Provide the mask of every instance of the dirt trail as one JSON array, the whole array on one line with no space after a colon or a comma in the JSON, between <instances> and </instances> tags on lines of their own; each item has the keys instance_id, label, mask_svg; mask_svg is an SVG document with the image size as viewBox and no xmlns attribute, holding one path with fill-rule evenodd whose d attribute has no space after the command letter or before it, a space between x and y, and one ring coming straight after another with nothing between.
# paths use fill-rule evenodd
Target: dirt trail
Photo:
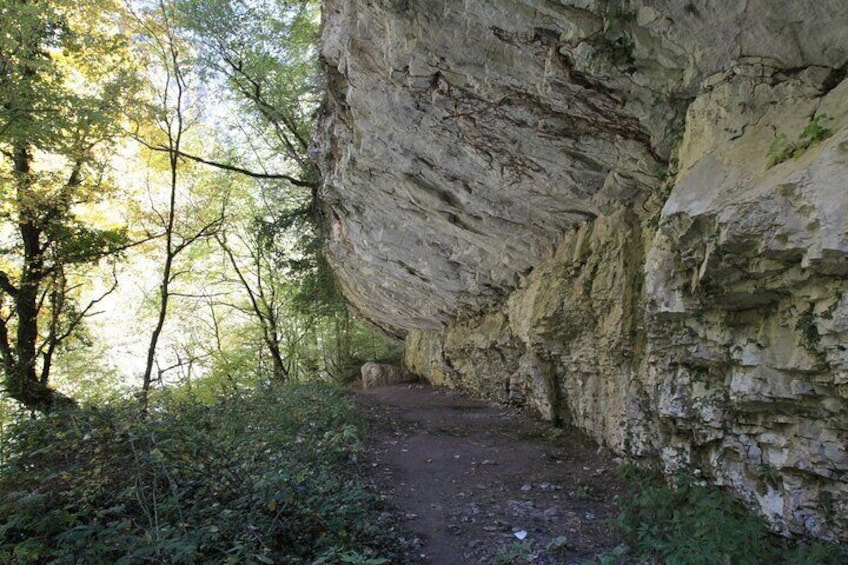
<instances>
[{"instance_id":1,"label":"dirt trail","mask_svg":"<svg viewBox=\"0 0 848 565\"><path fill-rule=\"evenodd\" d=\"M366 457L373 472L374 486L399 513L404 527L415 537L404 563L450 565L454 564L525 563L542 564L583 563L620 544L608 525L615 512L615 498L621 493L621 484L613 474L614 463L609 456L600 454L595 444L575 428L556 429L522 413L468 397L460 393L421 385L397 385L361 391L358 396L372 422Z\"/></svg>"}]
</instances>

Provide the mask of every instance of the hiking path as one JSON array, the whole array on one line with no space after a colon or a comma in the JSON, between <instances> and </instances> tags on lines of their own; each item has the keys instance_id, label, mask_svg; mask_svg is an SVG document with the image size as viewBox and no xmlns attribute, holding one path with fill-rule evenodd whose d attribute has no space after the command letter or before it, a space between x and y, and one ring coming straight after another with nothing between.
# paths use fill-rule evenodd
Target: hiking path
<instances>
[{"instance_id":1,"label":"hiking path","mask_svg":"<svg viewBox=\"0 0 848 565\"><path fill-rule=\"evenodd\" d=\"M398 514L408 550L404 563L438 565L508 563L559 564L584 563L621 545L610 525L616 514L616 499L623 494L622 482L613 474L617 462L580 431L570 426L557 428L515 409L472 398L460 392L418 384L380 387L357 392L357 397L369 416L370 428L365 455L372 485L394 512Z\"/></svg>"}]
</instances>

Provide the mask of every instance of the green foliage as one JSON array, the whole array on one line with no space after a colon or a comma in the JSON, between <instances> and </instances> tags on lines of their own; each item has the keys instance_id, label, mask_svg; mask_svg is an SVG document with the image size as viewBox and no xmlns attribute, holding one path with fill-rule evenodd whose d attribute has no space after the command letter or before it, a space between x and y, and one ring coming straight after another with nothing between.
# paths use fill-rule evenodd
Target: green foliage
<instances>
[{"instance_id":1,"label":"green foliage","mask_svg":"<svg viewBox=\"0 0 848 565\"><path fill-rule=\"evenodd\" d=\"M657 559L661 562L692 563L726 563L736 558L738 563L757 563L755 555L762 555L767 548L767 531L763 523L749 517L744 507L720 490L702 487L684 478L676 489L669 488L655 478L630 496L624 498L618 524L620 531L628 542L639 548L640 557Z\"/></svg>"},{"instance_id":2,"label":"green foliage","mask_svg":"<svg viewBox=\"0 0 848 565\"><path fill-rule=\"evenodd\" d=\"M56 0L49 2L0 0L0 163L0 366L5 378L4 393L32 409L45 410L69 400L49 388L52 363L63 342L81 326L93 303L77 305L86 285L82 282L99 260L116 253L126 242L122 232L91 218L83 220L86 210L112 190L104 164L121 134L123 112L137 96L138 69L120 24L124 9L114 0Z\"/></svg>"},{"instance_id":3,"label":"green foliage","mask_svg":"<svg viewBox=\"0 0 848 565\"><path fill-rule=\"evenodd\" d=\"M120 9L110 0L27 2L16 0L0 0L0 17L6 24L0 32L0 145L13 147L30 146L77 163L92 164L97 144L111 138L119 132L118 118L123 108L133 96L137 82L133 66L127 55L126 38L115 30L115 23L120 17Z\"/></svg>"},{"instance_id":4,"label":"green foliage","mask_svg":"<svg viewBox=\"0 0 848 565\"><path fill-rule=\"evenodd\" d=\"M839 546L825 542L817 541L810 543L801 543L797 545L789 552L785 556L785 563L788 565L808 565L812 564L821 565L843 565L848 562L848 550Z\"/></svg>"},{"instance_id":5,"label":"green foliage","mask_svg":"<svg viewBox=\"0 0 848 565\"><path fill-rule=\"evenodd\" d=\"M256 120L254 124L285 155L300 168L303 180L314 180L314 166L306 154L315 119L315 110L320 99L316 48L319 30L319 3L315 0L276 0L265 2L253 2L245 0L178 0L176 4L181 15L180 22L193 36L192 42L197 46L200 60L208 75L223 79L237 100L243 105L245 117L251 116Z\"/></svg>"},{"instance_id":6,"label":"green foliage","mask_svg":"<svg viewBox=\"0 0 848 565\"><path fill-rule=\"evenodd\" d=\"M523 563L532 563L537 557L534 542L528 538L520 541L516 541L506 550L499 553L495 559L495 564L500 565L507 565Z\"/></svg>"},{"instance_id":7,"label":"green foliage","mask_svg":"<svg viewBox=\"0 0 848 565\"><path fill-rule=\"evenodd\" d=\"M363 552L355 551L346 551L340 548L334 548L318 557L311 565L345 564L366 565L383 565L391 562L388 559L376 556L372 550L367 549Z\"/></svg>"},{"instance_id":8,"label":"green foliage","mask_svg":"<svg viewBox=\"0 0 848 565\"><path fill-rule=\"evenodd\" d=\"M779 134L768 148L767 169L790 159L798 158L811 148L833 135L833 131L822 123L831 119L827 114L817 114L800 134L798 140L790 143L785 133Z\"/></svg>"},{"instance_id":9,"label":"green foliage","mask_svg":"<svg viewBox=\"0 0 848 565\"><path fill-rule=\"evenodd\" d=\"M825 114L820 114L815 116L805 128L800 135L800 140L809 147L832 136L834 132L830 129L821 123L826 120L831 120L831 118Z\"/></svg>"},{"instance_id":10,"label":"green foliage","mask_svg":"<svg viewBox=\"0 0 848 565\"><path fill-rule=\"evenodd\" d=\"M767 493L769 488L776 489L781 482L781 478L778 469L771 465L767 464L763 464L756 467L757 479L757 483L758 491L762 494Z\"/></svg>"},{"instance_id":11,"label":"green foliage","mask_svg":"<svg viewBox=\"0 0 848 565\"><path fill-rule=\"evenodd\" d=\"M848 552L835 545L817 543L811 546L799 545L792 547L786 541L772 536L762 520L750 514L740 502L719 488L699 485L689 476L678 476L676 488L669 486L662 477L630 467L625 467L620 470L629 483L629 490L620 500L620 513L616 522L617 530L637 552L641 559L660 563L703 564L842 563L848 556Z\"/></svg>"},{"instance_id":12,"label":"green foliage","mask_svg":"<svg viewBox=\"0 0 848 565\"><path fill-rule=\"evenodd\" d=\"M95 229L75 221L61 226L57 226L53 235L56 241L56 253L63 265L90 263L106 256L113 255L129 244L126 229Z\"/></svg>"},{"instance_id":13,"label":"green foliage","mask_svg":"<svg viewBox=\"0 0 848 565\"><path fill-rule=\"evenodd\" d=\"M575 497L579 500L589 500L592 494L592 489L591 485L585 484L578 484L575 493Z\"/></svg>"},{"instance_id":14,"label":"green foliage","mask_svg":"<svg viewBox=\"0 0 848 565\"><path fill-rule=\"evenodd\" d=\"M553 538L543 547L538 547L534 541L528 538L514 541L506 548L500 551L495 557L494 563L500 565L516 565L526 563L533 563L540 559L551 558L555 558L566 555L569 549L567 537L563 536L558 536Z\"/></svg>"},{"instance_id":15,"label":"green foliage","mask_svg":"<svg viewBox=\"0 0 848 565\"><path fill-rule=\"evenodd\" d=\"M767 154L767 168L770 168L793 157L796 147L796 146L787 142L787 137L785 133L781 133L775 138L769 146Z\"/></svg>"},{"instance_id":16,"label":"green foliage","mask_svg":"<svg viewBox=\"0 0 848 565\"><path fill-rule=\"evenodd\" d=\"M628 549L626 545L622 544L604 552L599 555L593 560L589 562L589 565L617 565L623 562L628 562L624 559L628 552Z\"/></svg>"},{"instance_id":17,"label":"green foliage","mask_svg":"<svg viewBox=\"0 0 848 565\"><path fill-rule=\"evenodd\" d=\"M567 536L561 535L553 538L545 545L545 550L549 555L559 557L565 557L572 548L569 545Z\"/></svg>"},{"instance_id":18,"label":"green foliage","mask_svg":"<svg viewBox=\"0 0 848 565\"><path fill-rule=\"evenodd\" d=\"M238 107L236 123L216 134L222 144L230 147L226 161L246 163L256 170L279 170L292 176L286 179L263 179L240 188L228 197L228 220L220 243L227 246L230 261L250 302L234 304L237 311L250 313L262 336L258 341L253 334L217 358L213 372L229 374L233 356L244 358L255 352L258 361L251 364L261 373L270 358L275 362L279 378L310 378L318 374L343 383L357 375L362 362L386 356L389 344L349 315L346 304L337 291L332 271L322 256L324 238L321 206L317 203L318 170L308 153L321 94L317 56L320 25L320 3L315 0L271 0L263 3L244 0L174 0L181 37L195 48L198 72Z\"/></svg>"},{"instance_id":19,"label":"green foliage","mask_svg":"<svg viewBox=\"0 0 848 565\"><path fill-rule=\"evenodd\" d=\"M0 562L101 563L385 563L378 554L394 557L387 525L376 511L376 498L365 490L351 461L361 446L364 422L348 393L331 385L310 384L268 387L251 392L234 391L208 404L188 400L184 394L164 394L152 399L149 417L140 419L136 402L117 402L99 407L89 406L67 414L53 413L35 420L23 420L5 431L7 456L0 475Z\"/></svg>"}]
</instances>

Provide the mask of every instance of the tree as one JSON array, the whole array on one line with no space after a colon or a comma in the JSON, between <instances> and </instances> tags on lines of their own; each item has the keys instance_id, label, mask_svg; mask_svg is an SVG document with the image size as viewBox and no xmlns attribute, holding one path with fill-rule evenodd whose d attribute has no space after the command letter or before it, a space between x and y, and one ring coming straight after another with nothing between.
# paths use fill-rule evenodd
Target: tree
<instances>
[{"instance_id":1,"label":"tree","mask_svg":"<svg viewBox=\"0 0 848 565\"><path fill-rule=\"evenodd\" d=\"M121 15L118 5L108 0L33 2L22 0L0 0L0 157L0 356L7 394L31 409L46 410L70 400L49 387L53 357L93 310L100 298L78 305L74 294L87 267L115 254L127 245L124 230L87 224L80 218L85 205L96 201L110 190L103 156L120 132L119 116L136 90L135 67L116 24Z\"/></svg>"},{"instance_id":2,"label":"tree","mask_svg":"<svg viewBox=\"0 0 848 565\"><path fill-rule=\"evenodd\" d=\"M225 140L229 146L239 145L248 148L235 160L252 164L233 167L230 159L189 157L219 167L229 167L259 180L258 191L267 196L276 191L278 216L264 219L263 229L287 233L286 238L296 249L289 270L307 273L316 271L322 243L321 207L318 202L319 170L308 150L322 94L317 62L320 2L313 0L178 0L181 24L187 29L198 52L198 63L209 80L217 79L229 90L239 111L237 121Z\"/></svg>"},{"instance_id":3,"label":"tree","mask_svg":"<svg viewBox=\"0 0 848 565\"><path fill-rule=\"evenodd\" d=\"M287 378L291 364L282 348L301 338L290 334L292 324L285 321L292 291L291 267L308 272L319 248L312 219L318 171L308 153L317 98L314 49L317 38L317 2L218 0L177 0L168 22L172 41L177 21L195 48L201 71L213 87L229 89L240 112L236 129L243 136L219 135L223 146L235 147L240 141L252 150L247 155L201 156L185 150L171 135L162 143L144 143L148 148L168 154L172 160L193 161L256 180L247 206L261 204L257 213L231 212L223 230L215 236L247 301L245 307L236 301L226 301L227 306L252 317L261 332L264 351L272 361L272 375L281 380ZM278 239L295 240L297 249L275 247ZM178 92L181 84L174 71L173 86ZM287 265L284 258L289 254L296 258ZM278 172L267 172L268 166L279 168Z\"/></svg>"},{"instance_id":4,"label":"tree","mask_svg":"<svg viewBox=\"0 0 848 565\"><path fill-rule=\"evenodd\" d=\"M243 115L256 117L252 124L243 125L263 134L263 140L273 152L285 157L287 167L294 165L296 173L286 180L295 186L311 189L318 188L317 167L308 152L321 94L317 63L317 49L320 1L312 0L178 0L181 24L190 31L198 50L199 62L210 77L219 77L233 93L244 111Z\"/></svg>"},{"instance_id":5,"label":"tree","mask_svg":"<svg viewBox=\"0 0 848 565\"><path fill-rule=\"evenodd\" d=\"M153 371L156 360L157 347L164 327L172 294L172 285L182 273L174 268L178 257L197 241L214 236L220 226L221 218L217 216L197 227L193 226L186 232L177 223L178 202L183 142L189 125L188 108L189 88L187 74L191 64L186 53L187 47L176 34L174 22L174 4L165 0L160 0L148 14L136 15L136 20L141 28L141 35L146 39L161 81L149 109L157 128L157 140L153 142L145 141L140 133L144 117L140 121L136 136L145 146L156 150L163 149L167 157L167 199L165 210L155 212L161 223L164 239L163 262L158 292L158 310L155 324L149 341L142 381L142 405L147 406L148 394L154 381Z\"/></svg>"},{"instance_id":6,"label":"tree","mask_svg":"<svg viewBox=\"0 0 848 565\"><path fill-rule=\"evenodd\" d=\"M226 255L236 275L237 279L247 296L249 305L245 311L254 316L260 328L263 342L272 361L272 369L275 380L283 381L288 378L290 371L284 358L281 345L283 338L281 319L285 314L281 294L284 290L277 280L275 270L268 260L268 248L261 242L240 240L242 246L247 252L247 256L240 256L225 233L220 233L215 237Z\"/></svg>"},{"instance_id":7,"label":"tree","mask_svg":"<svg viewBox=\"0 0 848 565\"><path fill-rule=\"evenodd\" d=\"M317 312L308 312L303 315L297 311L296 304L298 285L290 266L298 252L290 243L277 241L289 234L278 226L280 219L286 216L291 203L275 194L269 194L268 186L249 186L233 195L225 226L215 237L234 274L234 281L247 298L246 305L229 302L228 306L252 317L260 330L265 351L271 360L273 378L280 381L286 380L293 371L297 372L295 351L313 328L316 319L321 315Z\"/></svg>"},{"instance_id":8,"label":"tree","mask_svg":"<svg viewBox=\"0 0 848 565\"><path fill-rule=\"evenodd\" d=\"M319 172L308 151L322 94L317 62L320 3L314 0L178 0L182 25L191 32L190 38L198 51L198 59L208 78L217 78L229 89L239 109L236 122L223 140L249 149L233 159L184 155L190 159L245 173L256 180L254 214L230 219L217 239L226 253L247 298L247 307L233 306L254 315L276 375L296 374L306 366L344 379L363 354L357 343L364 334L368 343L382 342L371 350L387 351L389 347L353 320L336 290L333 276L322 254L324 221L317 195Z\"/></svg>"}]
</instances>

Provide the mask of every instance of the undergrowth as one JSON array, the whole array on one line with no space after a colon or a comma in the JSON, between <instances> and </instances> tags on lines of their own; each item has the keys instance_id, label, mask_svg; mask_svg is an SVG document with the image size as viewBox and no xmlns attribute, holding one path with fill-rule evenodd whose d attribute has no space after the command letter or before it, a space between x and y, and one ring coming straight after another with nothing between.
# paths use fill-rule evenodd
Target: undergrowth
<instances>
[{"instance_id":1,"label":"undergrowth","mask_svg":"<svg viewBox=\"0 0 848 565\"><path fill-rule=\"evenodd\" d=\"M782 564L795 565L808 564L835 565L848 563L848 551L835 545L822 542L793 544L770 533L763 520L750 514L738 500L720 488L699 485L691 477L679 476L673 489L663 478L632 467L624 467L621 472L628 484L628 491L619 504L620 512L615 525L617 530L642 560L655 563L736 565L759 564ZM600 563L619 562L611 556L601 556Z\"/></svg>"},{"instance_id":2,"label":"undergrowth","mask_svg":"<svg viewBox=\"0 0 848 565\"><path fill-rule=\"evenodd\" d=\"M19 422L5 432L7 458L0 475L0 563L241 563L361 563L380 564L394 558L391 528L357 476L354 460L361 445L364 421L347 393L330 385L310 384L263 388L251 393L233 393L210 404L166 395L153 405L147 418L140 418L136 402L116 402Z\"/></svg>"}]
</instances>

